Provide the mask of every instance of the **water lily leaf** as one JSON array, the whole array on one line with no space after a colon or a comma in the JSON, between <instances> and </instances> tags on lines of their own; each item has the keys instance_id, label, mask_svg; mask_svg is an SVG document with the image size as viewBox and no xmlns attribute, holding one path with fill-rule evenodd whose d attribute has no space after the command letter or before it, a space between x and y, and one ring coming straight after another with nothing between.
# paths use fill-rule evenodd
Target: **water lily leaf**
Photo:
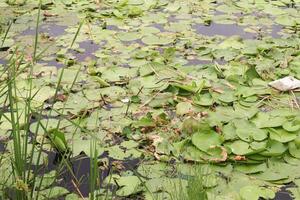
<instances>
[{"instance_id":1,"label":"water lily leaf","mask_svg":"<svg viewBox=\"0 0 300 200\"><path fill-rule=\"evenodd\" d=\"M224 139L227 140L233 140L237 138L236 129L233 123L229 123L225 125L222 130L223 131Z\"/></svg>"},{"instance_id":2,"label":"water lily leaf","mask_svg":"<svg viewBox=\"0 0 300 200\"><path fill-rule=\"evenodd\" d=\"M49 188L49 186L50 186L55 182L56 176L56 171L54 170L51 171L43 175L43 177L39 176L37 176L37 180L35 181L43 181L41 182L42 184L41 189Z\"/></svg>"},{"instance_id":3,"label":"water lily leaf","mask_svg":"<svg viewBox=\"0 0 300 200\"><path fill-rule=\"evenodd\" d=\"M182 126L181 128L183 132L188 133L189 135L196 132L210 132L211 129L208 123L204 121L200 121L195 119L196 118L190 117L188 118L187 118L183 121Z\"/></svg>"},{"instance_id":4,"label":"water lily leaf","mask_svg":"<svg viewBox=\"0 0 300 200\"><path fill-rule=\"evenodd\" d=\"M296 24L295 20L290 16L288 15L282 15L278 16L275 20L276 22L277 23L284 26L295 26Z\"/></svg>"},{"instance_id":5,"label":"water lily leaf","mask_svg":"<svg viewBox=\"0 0 300 200\"><path fill-rule=\"evenodd\" d=\"M274 140L270 140L267 142L267 146L265 151L259 153L264 156L277 156L281 155L287 150L287 146L284 144L283 144L280 142Z\"/></svg>"},{"instance_id":6,"label":"water lily leaf","mask_svg":"<svg viewBox=\"0 0 300 200\"><path fill-rule=\"evenodd\" d=\"M261 141L267 138L268 136L266 131L262 129L256 128L256 126L250 122L246 120L242 119L238 119L240 120L234 120L233 122L236 128L236 133L239 138L247 142L249 142L253 140L260 141Z\"/></svg>"},{"instance_id":7,"label":"water lily leaf","mask_svg":"<svg viewBox=\"0 0 300 200\"><path fill-rule=\"evenodd\" d=\"M100 85L100 87L109 87L110 85L110 84L106 82L106 81L101 78L96 76L92 76L92 79L99 83Z\"/></svg>"},{"instance_id":8,"label":"water lily leaf","mask_svg":"<svg viewBox=\"0 0 300 200\"><path fill-rule=\"evenodd\" d=\"M121 41L127 42L136 40L140 39L142 35L140 33L136 32L120 32L122 33L118 33L117 36Z\"/></svg>"},{"instance_id":9,"label":"water lily leaf","mask_svg":"<svg viewBox=\"0 0 300 200\"><path fill-rule=\"evenodd\" d=\"M267 141L265 140L266 141L261 141L259 142L255 141L251 143L250 142L250 147L254 150L256 151L254 152L259 152L265 150L265 149L267 146Z\"/></svg>"},{"instance_id":10,"label":"water lily leaf","mask_svg":"<svg viewBox=\"0 0 300 200\"><path fill-rule=\"evenodd\" d=\"M282 128L286 130L287 131L291 132L295 132L299 130L300 130L300 122L299 120L295 120L293 121L285 121L287 122L283 123Z\"/></svg>"},{"instance_id":11,"label":"water lily leaf","mask_svg":"<svg viewBox=\"0 0 300 200\"><path fill-rule=\"evenodd\" d=\"M218 185L218 181L217 177L213 174L208 174L210 175L203 176L203 183L202 183L204 187L209 188L210 188L214 187Z\"/></svg>"},{"instance_id":12,"label":"water lily leaf","mask_svg":"<svg viewBox=\"0 0 300 200\"><path fill-rule=\"evenodd\" d=\"M125 177L121 177L117 180L116 181L121 188L116 191L118 192L116 192L118 196L128 196L137 193L141 191L141 187L139 187L141 183L140 179L136 176L123 176Z\"/></svg>"},{"instance_id":13,"label":"water lily leaf","mask_svg":"<svg viewBox=\"0 0 300 200\"><path fill-rule=\"evenodd\" d=\"M296 142L289 142L288 146L289 152L292 156L296 158L300 158L300 148L298 146Z\"/></svg>"},{"instance_id":14,"label":"water lily leaf","mask_svg":"<svg viewBox=\"0 0 300 200\"><path fill-rule=\"evenodd\" d=\"M79 200L82 198L80 196L74 193L72 193L67 195L66 194L65 200Z\"/></svg>"},{"instance_id":15,"label":"water lily leaf","mask_svg":"<svg viewBox=\"0 0 300 200\"><path fill-rule=\"evenodd\" d=\"M69 193L70 192L66 189L62 187L56 186L40 191L40 195L44 197L46 199L52 198L53 199L57 199L57 198L65 195Z\"/></svg>"},{"instance_id":16,"label":"water lily leaf","mask_svg":"<svg viewBox=\"0 0 300 200\"><path fill-rule=\"evenodd\" d=\"M60 131L57 129L53 129L48 131L48 136L50 137L51 143L52 143L54 148L56 148L59 152L63 153L67 151L68 149L67 141L66 141L64 133Z\"/></svg>"},{"instance_id":17,"label":"water lily leaf","mask_svg":"<svg viewBox=\"0 0 300 200\"><path fill-rule=\"evenodd\" d=\"M166 45L172 43L174 40L174 38L170 37L159 37L155 35L149 35L142 38L142 42L148 45Z\"/></svg>"},{"instance_id":18,"label":"water lily leaf","mask_svg":"<svg viewBox=\"0 0 300 200\"><path fill-rule=\"evenodd\" d=\"M88 156L90 157L94 152L95 149L91 149L91 140L84 140L80 138L81 139L77 139L73 140L71 144L72 148L71 148L73 156L77 156L81 153L83 152L84 153ZM97 153L97 155L101 155L104 151L104 147L103 149L99 144L96 144L95 146Z\"/></svg>"},{"instance_id":19,"label":"water lily leaf","mask_svg":"<svg viewBox=\"0 0 300 200\"><path fill-rule=\"evenodd\" d=\"M221 136L217 133L213 131L211 131L207 133L200 132L196 133L192 136L192 143L199 149L203 151L208 151L211 147L218 146L222 144L223 140L222 136Z\"/></svg>"},{"instance_id":20,"label":"water lily leaf","mask_svg":"<svg viewBox=\"0 0 300 200\"><path fill-rule=\"evenodd\" d=\"M108 151L110 157L111 157L118 160L122 160L130 158L139 158L141 156L141 152L133 148L124 150L124 148L119 148L121 147L116 145L105 149L107 151Z\"/></svg>"},{"instance_id":21,"label":"water lily leaf","mask_svg":"<svg viewBox=\"0 0 300 200\"><path fill-rule=\"evenodd\" d=\"M176 114L178 115L182 115L187 114L191 112L193 107L191 103L187 102L181 102L177 104L176 107Z\"/></svg>"},{"instance_id":22,"label":"water lily leaf","mask_svg":"<svg viewBox=\"0 0 300 200\"><path fill-rule=\"evenodd\" d=\"M247 174L251 174L255 173L264 172L266 169L267 171L267 165L264 163L260 164L243 164L237 165L233 168L236 170Z\"/></svg>"},{"instance_id":23,"label":"water lily leaf","mask_svg":"<svg viewBox=\"0 0 300 200\"><path fill-rule=\"evenodd\" d=\"M285 143L293 140L297 137L297 135L286 131L284 129L278 128L274 129L276 128L269 128L268 131L270 135L270 139L275 140L279 142Z\"/></svg>"},{"instance_id":24,"label":"water lily leaf","mask_svg":"<svg viewBox=\"0 0 300 200\"><path fill-rule=\"evenodd\" d=\"M210 106L212 105L214 101L212 97L209 93L205 93L205 94L197 96L193 99L193 101L196 105L205 106Z\"/></svg>"},{"instance_id":25,"label":"water lily leaf","mask_svg":"<svg viewBox=\"0 0 300 200\"><path fill-rule=\"evenodd\" d=\"M155 127L156 125L153 119L152 119L148 117L144 117L140 119L140 120L133 123L132 122L132 126L136 128L145 127Z\"/></svg>"},{"instance_id":26,"label":"water lily leaf","mask_svg":"<svg viewBox=\"0 0 300 200\"><path fill-rule=\"evenodd\" d=\"M279 171L275 171L271 169L268 169L262 173L254 174L252 175L255 177L262 180L269 181L277 181L287 179L288 177L287 175Z\"/></svg>"},{"instance_id":27,"label":"water lily leaf","mask_svg":"<svg viewBox=\"0 0 300 200\"><path fill-rule=\"evenodd\" d=\"M237 140L231 143L232 144L227 144L227 145L231 150L234 154L239 155L245 155L249 154L253 152L253 150L251 149L249 144L245 142L240 140Z\"/></svg>"},{"instance_id":28,"label":"water lily leaf","mask_svg":"<svg viewBox=\"0 0 300 200\"><path fill-rule=\"evenodd\" d=\"M208 156L205 152L200 150L196 147L194 145L188 144L184 142L185 143L180 144L181 146L180 150L182 151L180 152L174 152L180 154L177 156L180 156L186 160L188 161L203 162L207 162L207 158Z\"/></svg>"},{"instance_id":29,"label":"water lily leaf","mask_svg":"<svg viewBox=\"0 0 300 200\"><path fill-rule=\"evenodd\" d=\"M180 9L181 5L180 7L180 3L176 2L174 3L169 3L167 7L166 6L166 10L170 12L174 12Z\"/></svg>"},{"instance_id":30,"label":"water lily leaf","mask_svg":"<svg viewBox=\"0 0 300 200\"><path fill-rule=\"evenodd\" d=\"M258 112L260 113L257 113L256 117L252 120L257 127L259 128L276 127L282 126L286 121L287 120L283 117L279 116L272 116L268 113Z\"/></svg>"},{"instance_id":31,"label":"water lily leaf","mask_svg":"<svg viewBox=\"0 0 300 200\"><path fill-rule=\"evenodd\" d=\"M273 199L275 196L275 192L267 188L265 188L253 185L248 185L250 186L246 186L240 189L240 195L243 200L256 200L260 198L261 197L265 199Z\"/></svg>"},{"instance_id":32,"label":"water lily leaf","mask_svg":"<svg viewBox=\"0 0 300 200\"><path fill-rule=\"evenodd\" d=\"M226 103L230 103L237 100L237 97L235 96L235 92L231 91L227 92L226 92L222 94L219 96L219 100Z\"/></svg>"}]
</instances>

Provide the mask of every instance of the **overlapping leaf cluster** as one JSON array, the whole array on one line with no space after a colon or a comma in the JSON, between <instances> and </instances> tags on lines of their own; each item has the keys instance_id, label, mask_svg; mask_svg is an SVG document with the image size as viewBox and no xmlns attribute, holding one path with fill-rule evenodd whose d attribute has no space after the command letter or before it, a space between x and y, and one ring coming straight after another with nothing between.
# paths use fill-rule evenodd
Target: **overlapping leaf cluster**
<instances>
[{"instance_id":1,"label":"overlapping leaf cluster","mask_svg":"<svg viewBox=\"0 0 300 200\"><path fill-rule=\"evenodd\" d=\"M189 199L191 192L185 188L195 187L195 179L202 183L197 190L208 199L271 199L282 184L293 182L298 184L300 176L300 132L299 91L279 92L269 87L268 82L290 75L300 79L300 46L299 29L300 25L299 0L259 1L180 1L148 0L64 1L43 1L44 31L55 24L64 27L64 32L53 36L45 31L39 37L39 51L47 47L46 55L34 66L33 93L32 105L36 116L48 116L40 122L46 126L48 132L63 134L63 149L68 147L73 157L83 153L90 155L90 140L96 139L98 153L108 152L109 157L118 160L140 159L141 163L136 172L122 170L112 176L118 188L115 195L133 197L141 194L147 199ZM37 14L35 1L29 0L24 7L11 6L0 2L0 8L10 14L14 12L21 16L16 19L3 46L11 49L21 48L25 53L25 58L20 65L20 69L30 61L33 36L19 34L34 24L33 16ZM25 68L17 78L18 117L22 122L27 92L31 86L27 78L29 71ZM11 127L9 111L2 109L0 121L0 138L8 144L4 155L9 155L13 150L9 136ZM44 131L37 121L29 125L38 143L43 143L43 158L47 159L46 151L54 151L50 138L43 140ZM217 32L211 37L202 32L208 28L220 26L238 31L231 34ZM75 44L70 48L78 21L84 21ZM0 173L4 174L11 169L8 158L3 161ZM67 192L63 187L54 188L53 198ZM42 188L45 194L55 178L49 174L49 182ZM0 103L3 108L7 107L6 96L0 96ZM8 58L11 51L0 51L0 57ZM92 53L89 45L83 45L87 42L98 46ZM50 61L63 65L64 69L55 67ZM7 184L8 177L3 175L0 182ZM299 190L293 189L293 194L298 198ZM0 87L5 89L6 85L0 82ZM69 198L78 198L72 193ZM180 195L182 188L187 192ZM55 91L59 81L59 91ZM0 79L7 80L4 75Z\"/></svg>"}]
</instances>

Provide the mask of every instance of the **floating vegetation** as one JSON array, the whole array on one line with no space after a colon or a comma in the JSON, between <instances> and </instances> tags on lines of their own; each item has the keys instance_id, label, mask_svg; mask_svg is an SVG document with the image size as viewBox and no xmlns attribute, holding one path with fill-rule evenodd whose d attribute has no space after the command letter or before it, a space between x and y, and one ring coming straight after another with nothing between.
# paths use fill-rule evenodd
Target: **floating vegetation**
<instances>
[{"instance_id":1,"label":"floating vegetation","mask_svg":"<svg viewBox=\"0 0 300 200\"><path fill-rule=\"evenodd\" d=\"M0 2L0 199L139 199L154 200L169 199L216 200L220 199L252 200L281 198L300 199L300 91L298 82L300 75L300 0L240 0L191 0L185 1L145 0L9 0Z\"/></svg>"}]
</instances>

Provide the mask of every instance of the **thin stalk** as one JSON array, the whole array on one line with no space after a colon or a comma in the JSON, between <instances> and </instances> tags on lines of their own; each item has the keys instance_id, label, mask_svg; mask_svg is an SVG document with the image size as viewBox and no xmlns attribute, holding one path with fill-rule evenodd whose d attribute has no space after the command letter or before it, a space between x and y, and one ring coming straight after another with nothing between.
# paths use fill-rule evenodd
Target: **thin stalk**
<instances>
[{"instance_id":1,"label":"thin stalk","mask_svg":"<svg viewBox=\"0 0 300 200\"><path fill-rule=\"evenodd\" d=\"M84 21L83 19L80 23L75 35L72 42L70 46L70 48L72 48L76 40L79 33L84 22Z\"/></svg>"},{"instance_id":2,"label":"thin stalk","mask_svg":"<svg viewBox=\"0 0 300 200\"><path fill-rule=\"evenodd\" d=\"M22 177L23 171L23 166L22 166L24 162L22 159L21 144L20 130L18 117L18 113L17 109L15 114L15 105L17 105L17 102L15 102L14 98L16 89L15 82L11 82L7 81L9 105L10 111L12 130L13 142L14 149L13 156L14 154L13 164L13 168L15 181L17 181ZM8 73L8 81L10 78L15 76L15 65L13 65L12 68L9 68ZM22 191L18 190L17 189L16 194L17 199L23 199L24 196Z\"/></svg>"},{"instance_id":3,"label":"thin stalk","mask_svg":"<svg viewBox=\"0 0 300 200\"><path fill-rule=\"evenodd\" d=\"M98 176L99 175L98 172L97 158L98 154L96 146L96 142L95 140L91 140L90 147L91 158L90 159L90 168L89 185L89 191L90 195L89 198L90 200L94 200L95 198L95 194L97 182Z\"/></svg>"},{"instance_id":4,"label":"thin stalk","mask_svg":"<svg viewBox=\"0 0 300 200\"><path fill-rule=\"evenodd\" d=\"M33 58L33 62L37 61L36 60L37 47L38 43L38 36L39 26L40 14L42 2L42 0L39 0L39 5L37 19L36 23L35 38L34 47Z\"/></svg>"},{"instance_id":5,"label":"thin stalk","mask_svg":"<svg viewBox=\"0 0 300 200\"><path fill-rule=\"evenodd\" d=\"M11 21L10 21L9 25L2 40L1 47L3 47L3 46L8 34L13 22Z\"/></svg>"}]
</instances>

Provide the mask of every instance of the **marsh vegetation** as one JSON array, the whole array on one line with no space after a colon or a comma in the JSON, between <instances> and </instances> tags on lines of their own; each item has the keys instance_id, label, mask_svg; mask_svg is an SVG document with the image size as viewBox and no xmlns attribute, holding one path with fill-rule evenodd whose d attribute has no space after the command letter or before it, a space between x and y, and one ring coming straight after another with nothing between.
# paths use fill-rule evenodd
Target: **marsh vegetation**
<instances>
[{"instance_id":1,"label":"marsh vegetation","mask_svg":"<svg viewBox=\"0 0 300 200\"><path fill-rule=\"evenodd\" d=\"M300 199L300 98L299 87L286 91L280 91L269 86L270 82L289 76L300 79L300 0L294 0L185 0L100 0L8 0L0 2L0 199L67 199L92 199L199 200L221 200L226 199L247 200L270 199Z\"/></svg>"}]
</instances>

